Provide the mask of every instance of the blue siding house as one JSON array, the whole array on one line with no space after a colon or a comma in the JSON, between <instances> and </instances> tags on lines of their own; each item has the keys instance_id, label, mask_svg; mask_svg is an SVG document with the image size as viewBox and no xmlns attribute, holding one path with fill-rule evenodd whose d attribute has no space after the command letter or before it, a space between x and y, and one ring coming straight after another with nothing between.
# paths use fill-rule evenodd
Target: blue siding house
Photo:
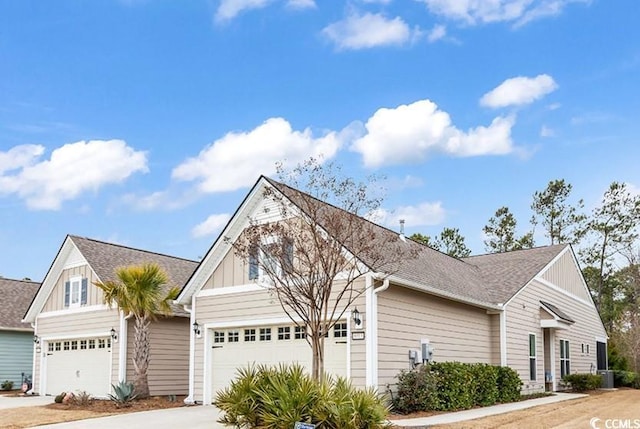
<instances>
[{"instance_id":1,"label":"blue siding house","mask_svg":"<svg viewBox=\"0 0 640 429\"><path fill-rule=\"evenodd\" d=\"M24 315L35 295L40 285L39 283L23 280L15 280L0 278L0 385L7 380L13 382L13 388L18 390L21 386L23 374L30 377L33 369L34 330L30 325L21 322Z\"/></svg>"}]
</instances>

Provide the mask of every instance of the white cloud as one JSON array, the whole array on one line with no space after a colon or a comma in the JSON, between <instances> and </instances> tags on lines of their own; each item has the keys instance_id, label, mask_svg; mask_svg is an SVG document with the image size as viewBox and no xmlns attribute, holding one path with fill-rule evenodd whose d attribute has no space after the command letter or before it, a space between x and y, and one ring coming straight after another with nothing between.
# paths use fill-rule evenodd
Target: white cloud
<instances>
[{"instance_id":1,"label":"white cloud","mask_svg":"<svg viewBox=\"0 0 640 429\"><path fill-rule=\"evenodd\" d=\"M546 137L554 137L555 135L555 131L549 127L548 127L545 125L541 126L540 135L542 137L548 138Z\"/></svg>"},{"instance_id":2,"label":"white cloud","mask_svg":"<svg viewBox=\"0 0 640 429\"><path fill-rule=\"evenodd\" d=\"M136 151L121 140L94 140L67 144L52 151L50 160L40 160L45 148L33 145L13 147L9 152L0 152L0 194L15 194L26 201L28 208L44 210L56 210L60 208L63 201L70 200L87 191L96 191L105 185L122 182L135 172L148 172L146 152ZM1 164L7 156L16 160L19 167L14 174L3 174Z\"/></svg>"},{"instance_id":3,"label":"white cloud","mask_svg":"<svg viewBox=\"0 0 640 429\"><path fill-rule=\"evenodd\" d=\"M172 178L181 181L196 181L200 191L205 193L231 191L248 186L255 182L259 174L269 175L275 172L275 162L284 161L284 167L292 166L312 156L327 159L332 158L341 146L341 141L346 137L341 133L329 132L321 137L314 137L312 131L308 128L302 131L293 131L289 122L282 118L271 118L249 132L231 132L206 147L195 157L188 159L173 169ZM350 130L344 132L349 135Z\"/></svg>"},{"instance_id":4,"label":"white cloud","mask_svg":"<svg viewBox=\"0 0 640 429\"><path fill-rule=\"evenodd\" d=\"M552 103L547 106L546 108L551 111L557 110L557 109L561 108L561 103L559 103L555 102L557 103Z\"/></svg>"},{"instance_id":5,"label":"white cloud","mask_svg":"<svg viewBox=\"0 0 640 429\"><path fill-rule=\"evenodd\" d=\"M427 38L430 43L432 43L442 39L446 36L446 26L442 25L436 25L433 29L432 28L428 34Z\"/></svg>"},{"instance_id":6,"label":"white cloud","mask_svg":"<svg viewBox=\"0 0 640 429\"><path fill-rule=\"evenodd\" d=\"M496 117L488 127L480 126L465 132L452 125L449 114L439 109L437 105L429 100L421 100L408 105L401 105L394 109L382 108L375 112L368 120L365 125L367 133L352 144L351 150L360 153L366 166L375 167L385 164L397 164L405 162L419 162L429 154L438 152L456 156L501 155L512 152L511 129L515 122L515 117Z\"/></svg>"},{"instance_id":7,"label":"white cloud","mask_svg":"<svg viewBox=\"0 0 640 429\"><path fill-rule=\"evenodd\" d=\"M221 22L227 21L232 19L242 12L248 10L264 8L272 1L270 0L221 0L215 16L216 21Z\"/></svg>"},{"instance_id":8,"label":"white cloud","mask_svg":"<svg viewBox=\"0 0 640 429\"><path fill-rule=\"evenodd\" d=\"M45 148L40 145L26 144L28 145L21 145L13 147L6 152L0 152L0 176L6 172L13 171L33 164L37 159L40 156L44 153Z\"/></svg>"},{"instance_id":9,"label":"white cloud","mask_svg":"<svg viewBox=\"0 0 640 429\"><path fill-rule=\"evenodd\" d=\"M411 30L407 24L399 17L389 19L381 14L366 13L362 15L356 13L352 13L343 20L333 23L323 29L322 33L337 46L338 49L345 50L353 50L393 45L401 45L411 41L415 35L419 30Z\"/></svg>"},{"instance_id":10,"label":"white cloud","mask_svg":"<svg viewBox=\"0 0 640 429\"><path fill-rule=\"evenodd\" d=\"M385 225L393 229L398 229L400 220L405 220L405 227L426 226L431 226L440 224L444 221L446 214L441 202L436 202L424 202L411 206L401 206L392 211L388 211L384 209L378 210L372 217L372 221Z\"/></svg>"},{"instance_id":11,"label":"white cloud","mask_svg":"<svg viewBox=\"0 0 640 429\"><path fill-rule=\"evenodd\" d=\"M459 0L455 1L449 0L419 0L426 4L429 10L435 14L470 25L500 22L514 22L516 27L540 18L559 15L569 3L587 3L591 0Z\"/></svg>"},{"instance_id":12,"label":"white cloud","mask_svg":"<svg viewBox=\"0 0 640 429\"><path fill-rule=\"evenodd\" d=\"M521 76L508 79L503 82L498 86L484 95L480 100L480 104L487 107L494 108L529 104L556 90L558 86L552 77L546 74L542 74L532 78Z\"/></svg>"},{"instance_id":13,"label":"white cloud","mask_svg":"<svg viewBox=\"0 0 640 429\"><path fill-rule=\"evenodd\" d=\"M192 237L199 238L213 235L222 229L230 219L231 215L227 213L221 214L214 214L209 216L206 220L199 224L195 226L192 230Z\"/></svg>"},{"instance_id":14,"label":"white cloud","mask_svg":"<svg viewBox=\"0 0 640 429\"><path fill-rule=\"evenodd\" d=\"M314 0L288 0L287 3L287 7L294 9L300 10L304 9L308 9L317 8L316 4Z\"/></svg>"}]
</instances>

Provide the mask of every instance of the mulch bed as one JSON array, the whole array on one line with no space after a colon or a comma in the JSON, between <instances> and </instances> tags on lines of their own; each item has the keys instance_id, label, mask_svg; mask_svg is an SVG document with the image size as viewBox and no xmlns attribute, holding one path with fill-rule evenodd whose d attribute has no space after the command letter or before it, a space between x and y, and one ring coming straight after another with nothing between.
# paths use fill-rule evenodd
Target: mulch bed
<instances>
[{"instance_id":1,"label":"mulch bed","mask_svg":"<svg viewBox=\"0 0 640 429\"><path fill-rule=\"evenodd\" d=\"M93 399L89 404L81 405L71 403L69 404L54 403L44 406L47 408L57 410L85 410L100 413L126 413L160 409L171 408L175 408L185 406L184 402L185 396L177 396L174 401L170 401L167 396L158 396L145 399L135 400L130 403L130 406L118 408L114 402L109 400L101 400Z\"/></svg>"}]
</instances>

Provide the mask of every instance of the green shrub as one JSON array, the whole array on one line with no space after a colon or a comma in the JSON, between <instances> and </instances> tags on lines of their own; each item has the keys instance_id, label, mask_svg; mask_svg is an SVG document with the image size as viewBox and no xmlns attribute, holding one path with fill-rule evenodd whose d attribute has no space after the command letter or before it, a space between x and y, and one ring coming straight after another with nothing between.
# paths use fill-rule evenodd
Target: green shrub
<instances>
[{"instance_id":1,"label":"green shrub","mask_svg":"<svg viewBox=\"0 0 640 429\"><path fill-rule=\"evenodd\" d=\"M386 418L389 409L384 405L384 399L371 389L363 390L354 389L347 380L326 378L319 382L313 380L300 365L281 365L277 367L253 366L239 369L237 378L227 388L217 393L213 403L224 412L218 421L226 426L241 428L290 429L298 422L315 423L318 428L343 429L369 428L374 429L387 427Z\"/></svg>"},{"instance_id":2,"label":"green shrub","mask_svg":"<svg viewBox=\"0 0 640 429\"><path fill-rule=\"evenodd\" d=\"M444 362L442 363L434 363L430 365L431 370L436 376L437 381L438 399L436 406L433 410L444 411L467 409L472 408L475 404L476 386L471 369L471 365L457 362Z\"/></svg>"},{"instance_id":3,"label":"green shrub","mask_svg":"<svg viewBox=\"0 0 640 429\"><path fill-rule=\"evenodd\" d=\"M614 373L614 387L634 387L634 383L640 383L640 377L637 373L630 371L623 371L616 370Z\"/></svg>"},{"instance_id":4,"label":"green shrub","mask_svg":"<svg viewBox=\"0 0 640 429\"><path fill-rule=\"evenodd\" d=\"M438 408L437 382L436 375L432 373L429 366L423 365L415 370L402 370L398 376L397 390L395 395L392 395L392 406L394 410L402 414L406 414L418 411L430 410Z\"/></svg>"},{"instance_id":5,"label":"green shrub","mask_svg":"<svg viewBox=\"0 0 640 429\"><path fill-rule=\"evenodd\" d=\"M496 366L478 363L470 365L471 372L474 379L475 389L474 401L475 405L484 406L488 406L493 405L497 402L499 394L498 385L498 370Z\"/></svg>"},{"instance_id":6,"label":"green shrub","mask_svg":"<svg viewBox=\"0 0 640 429\"><path fill-rule=\"evenodd\" d=\"M60 404L58 403L62 403L64 399L65 398L67 393L65 392L61 392L61 393L57 395L54 399L54 402Z\"/></svg>"},{"instance_id":7,"label":"green shrub","mask_svg":"<svg viewBox=\"0 0 640 429\"><path fill-rule=\"evenodd\" d=\"M561 379L565 382L569 384L574 391L581 392L592 390L594 390L600 387L602 382L602 376L597 374L593 374L585 373L581 374L579 373L566 375Z\"/></svg>"},{"instance_id":8,"label":"green shrub","mask_svg":"<svg viewBox=\"0 0 640 429\"><path fill-rule=\"evenodd\" d=\"M114 402L118 408L130 406L132 401L138 396L134 391L134 387L133 383L122 381L116 385L112 384L112 388L114 393L109 395L110 400Z\"/></svg>"},{"instance_id":9,"label":"green shrub","mask_svg":"<svg viewBox=\"0 0 640 429\"><path fill-rule=\"evenodd\" d=\"M497 366L497 390L498 388L497 402L502 403L506 403L518 401L520 400L522 382L517 372L509 367Z\"/></svg>"},{"instance_id":10,"label":"green shrub","mask_svg":"<svg viewBox=\"0 0 640 429\"><path fill-rule=\"evenodd\" d=\"M7 391L8 391L12 390L14 385L13 381L7 380L5 380L0 386L1 389Z\"/></svg>"}]
</instances>

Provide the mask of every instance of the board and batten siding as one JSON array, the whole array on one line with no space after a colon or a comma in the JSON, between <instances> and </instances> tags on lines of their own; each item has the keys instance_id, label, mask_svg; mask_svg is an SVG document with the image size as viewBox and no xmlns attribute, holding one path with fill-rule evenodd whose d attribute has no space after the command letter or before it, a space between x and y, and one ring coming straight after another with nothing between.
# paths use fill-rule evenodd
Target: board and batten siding
<instances>
[{"instance_id":1,"label":"board and batten siding","mask_svg":"<svg viewBox=\"0 0 640 429\"><path fill-rule=\"evenodd\" d=\"M150 346L150 359L148 371L148 380L149 388L151 396L166 395L188 395L190 332L191 328L189 318L179 317L161 317L151 323L149 336ZM126 381L134 382L134 372L133 357L135 333L135 321L131 318L127 324L127 348Z\"/></svg>"},{"instance_id":2,"label":"board and batten siding","mask_svg":"<svg viewBox=\"0 0 640 429\"><path fill-rule=\"evenodd\" d=\"M236 255L232 249L230 249L204 285L202 289L208 289L232 286L245 285L254 283L254 281L249 279L249 271L248 264Z\"/></svg>"},{"instance_id":3,"label":"board and batten siding","mask_svg":"<svg viewBox=\"0 0 640 429\"><path fill-rule=\"evenodd\" d=\"M500 327L485 310L398 286L392 285L389 289L378 295L378 384L382 390L387 385L393 386L397 381L396 377L402 369L410 369L408 354L410 349L420 350L422 339L428 339L430 344L434 349L433 358L436 362L454 361L473 363L477 362L491 364L499 353L494 351L495 337L493 330Z\"/></svg>"},{"instance_id":4,"label":"board and batten siding","mask_svg":"<svg viewBox=\"0 0 640 429\"><path fill-rule=\"evenodd\" d=\"M588 290L585 288L582 277L576 268L576 264L570 251L567 251L552 265L541 275L543 279L565 290L571 294L587 301L591 300Z\"/></svg>"},{"instance_id":5,"label":"board and batten siding","mask_svg":"<svg viewBox=\"0 0 640 429\"><path fill-rule=\"evenodd\" d=\"M555 357L555 380L560 381L560 361L559 340L570 340L570 358L571 372L588 373L595 369L597 361L596 351L596 337L607 337L596 310L590 302L569 295L534 279L506 305L507 345L507 365L518 372L523 382L523 394L544 391L545 375L545 361L549 364L550 358L545 358L545 352L543 330L540 326L541 318L546 318L546 311L541 310L540 300L548 302L556 306L575 321L568 329L554 329ZM535 382L529 379L529 335L532 333L536 335L537 366ZM581 344L589 344L590 354L581 353Z\"/></svg>"},{"instance_id":6,"label":"board and batten siding","mask_svg":"<svg viewBox=\"0 0 640 429\"><path fill-rule=\"evenodd\" d=\"M286 319L287 317L278 300L265 288L264 290L211 296L197 296L195 302L195 319L202 326L208 323L222 323L233 326L236 321L238 326L252 326L252 321L256 321L268 319ZM363 387L365 383L365 341L351 341L351 374L350 379L355 386ZM204 354L204 334L199 338L195 338L194 371L194 399L199 402L203 400ZM365 307L365 297L364 293L352 304L351 308L358 308L362 319L366 320ZM364 278L358 280L354 287L358 289L364 288ZM353 330L353 322L349 321Z\"/></svg>"},{"instance_id":7,"label":"board and batten siding","mask_svg":"<svg viewBox=\"0 0 640 429\"><path fill-rule=\"evenodd\" d=\"M104 334L108 335L109 330L113 327L117 329L119 325L119 313L117 309L100 309L100 310L77 313L72 313L47 317L38 316L36 323L36 330L35 334L45 339L41 343L41 353L35 358L36 368L36 372L33 376L34 392L40 394L40 356L46 357L48 340L61 340L71 337L84 337L89 338L96 334ZM118 344L113 342L111 350L111 384L117 384L118 380Z\"/></svg>"},{"instance_id":8,"label":"board and batten siding","mask_svg":"<svg viewBox=\"0 0 640 429\"><path fill-rule=\"evenodd\" d=\"M65 288L65 284L70 278L77 277L88 278L87 293L87 305L99 305L104 303L102 291L92 283L99 280L89 265L83 265L78 267L68 268L63 270L48 298L43 308L42 312L56 311L64 309Z\"/></svg>"},{"instance_id":9,"label":"board and batten siding","mask_svg":"<svg viewBox=\"0 0 640 429\"><path fill-rule=\"evenodd\" d=\"M31 376L32 370L34 345L32 332L4 331L0 331L0 384L6 380L13 382L13 389L20 389L22 381L22 376L23 372L27 376Z\"/></svg>"}]
</instances>

